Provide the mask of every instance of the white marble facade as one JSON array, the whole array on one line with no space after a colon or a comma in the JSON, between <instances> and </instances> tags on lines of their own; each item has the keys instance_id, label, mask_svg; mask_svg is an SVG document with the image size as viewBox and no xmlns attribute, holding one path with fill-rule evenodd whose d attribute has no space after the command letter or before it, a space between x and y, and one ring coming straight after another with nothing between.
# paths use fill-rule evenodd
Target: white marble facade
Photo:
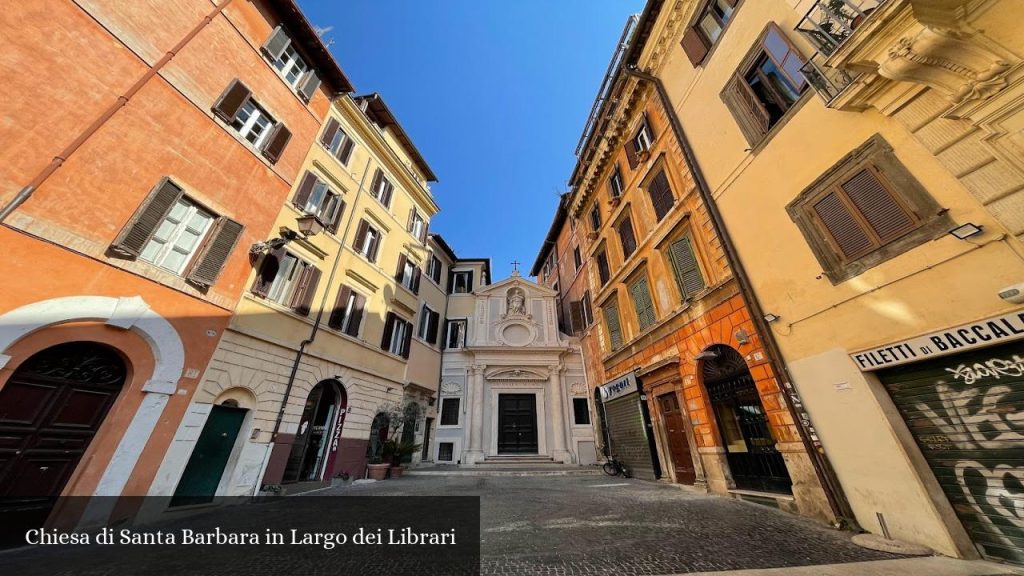
<instances>
[{"instance_id":1,"label":"white marble facade","mask_svg":"<svg viewBox=\"0 0 1024 576\"><path fill-rule=\"evenodd\" d=\"M559 332L556 316L556 292L526 280L517 273L496 284L481 286L469 294L452 295L447 319L466 322L466 334L462 346L446 349L443 354L438 427L433 452L435 462L472 465L506 456L540 457L567 464L591 463L595 461L592 418L582 418L580 423L574 416L574 403L591 408L579 344L576 339Z\"/></svg>"}]
</instances>

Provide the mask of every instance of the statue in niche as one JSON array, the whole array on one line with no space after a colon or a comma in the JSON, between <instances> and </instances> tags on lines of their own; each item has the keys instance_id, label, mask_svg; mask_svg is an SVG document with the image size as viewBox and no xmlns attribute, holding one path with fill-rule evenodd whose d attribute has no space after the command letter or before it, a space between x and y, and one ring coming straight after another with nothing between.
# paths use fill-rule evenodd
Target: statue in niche
<instances>
[{"instance_id":1,"label":"statue in niche","mask_svg":"<svg viewBox=\"0 0 1024 576\"><path fill-rule=\"evenodd\" d=\"M507 299L507 315L526 315L526 301L524 292L518 288L513 288L508 292Z\"/></svg>"}]
</instances>

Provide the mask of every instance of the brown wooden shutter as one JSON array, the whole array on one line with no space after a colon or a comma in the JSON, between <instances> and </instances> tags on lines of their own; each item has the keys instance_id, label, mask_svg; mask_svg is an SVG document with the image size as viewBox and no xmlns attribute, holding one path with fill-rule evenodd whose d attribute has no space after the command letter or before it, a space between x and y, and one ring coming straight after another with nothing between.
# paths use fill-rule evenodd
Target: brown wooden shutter
<instances>
[{"instance_id":1,"label":"brown wooden shutter","mask_svg":"<svg viewBox=\"0 0 1024 576\"><path fill-rule=\"evenodd\" d=\"M471 271L466 273L467 279L467 293L472 293L473 291L473 279L474 275Z\"/></svg>"},{"instance_id":2,"label":"brown wooden shutter","mask_svg":"<svg viewBox=\"0 0 1024 576\"><path fill-rule=\"evenodd\" d=\"M760 141L767 133L770 127L770 117L758 98L747 83L739 74L735 74L722 95L723 99L734 116L741 130L749 144L753 145Z\"/></svg>"},{"instance_id":3,"label":"brown wooden shutter","mask_svg":"<svg viewBox=\"0 0 1024 576\"><path fill-rule=\"evenodd\" d=\"M371 195L379 199L380 197L380 184L383 177L382 171L378 167L375 171L373 179L371 185Z\"/></svg>"},{"instance_id":4,"label":"brown wooden shutter","mask_svg":"<svg viewBox=\"0 0 1024 576\"><path fill-rule=\"evenodd\" d=\"M234 121L239 111L251 97L251 92L240 80L235 79L228 86L215 102L211 110L225 122L229 124Z\"/></svg>"},{"instance_id":5,"label":"brown wooden shutter","mask_svg":"<svg viewBox=\"0 0 1024 576\"><path fill-rule=\"evenodd\" d=\"M328 121L321 135L321 144L325 147L329 147L333 141L340 125L334 117L328 119Z\"/></svg>"},{"instance_id":6,"label":"brown wooden shutter","mask_svg":"<svg viewBox=\"0 0 1024 576\"><path fill-rule=\"evenodd\" d=\"M267 142L262 151L263 156L268 159L271 163L276 163L280 157L288 143L291 137L291 133L284 124L279 122L274 127L272 132L268 138Z\"/></svg>"},{"instance_id":7,"label":"brown wooden shutter","mask_svg":"<svg viewBox=\"0 0 1024 576\"><path fill-rule=\"evenodd\" d=\"M619 226L619 232L624 258L628 258L636 249L636 241L634 231L629 217L622 220Z\"/></svg>"},{"instance_id":8,"label":"brown wooden shutter","mask_svg":"<svg viewBox=\"0 0 1024 576\"><path fill-rule=\"evenodd\" d=\"M378 232L374 236L370 246L368 258L370 262L376 263L378 256L380 245L382 238L381 234Z\"/></svg>"},{"instance_id":9,"label":"brown wooden shutter","mask_svg":"<svg viewBox=\"0 0 1024 576\"><path fill-rule=\"evenodd\" d=\"M149 194L122 230L112 245L111 249L126 256L138 257L161 223L178 200L183 196L182 189L165 177Z\"/></svg>"},{"instance_id":10,"label":"brown wooden shutter","mask_svg":"<svg viewBox=\"0 0 1024 576\"><path fill-rule=\"evenodd\" d=\"M384 206L389 208L393 195L393 185L389 180L384 179L384 188L382 191L380 201Z\"/></svg>"},{"instance_id":11,"label":"brown wooden shutter","mask_svg":"<svg viewBox=\"0 0 1024 576\"><path fill-rule=\"evenodd\" d=\"M388 312L385 318L384 330L382 335L381 348L386 351L388 351L390 347L390 343L394 328L394 324L398 319L394 313Z\"/></svg>"},{"instance_id":12,"label":"brown wooden shutter","mask_svg":"<svg viewBox=\"0 0 1024 576\"><path fill-rule=\"evenodd\" d=\"M341 329L343 324L347 305L352 293L351 289L347 286L343 285L340 289L336 299L335 303L328 320L328 326L335 329Z\"/></svg>"},{"instance_id":13,"label":"brown wooden shutter","mask_svg":"<svg viewBox=\"0 0 1024 576\"><path fill-rule=\"evenodd\" d=\"M646 111L643 114L642 126L646 127L648 135L650 139L651 146L652 146L657 136L654 125L651 121L650 117Z\"/></svg>"},{"instance_id":14,"label":"brown wooden shutter","mask_svg":"<svg viewBox=\"0 0 1024 576\"><path fill-rule=\"evenodd\" d=\"M337 232L340 224L340 222L343 217L347 205L344 200L339 197L338 202L338 207L335 214L334 219L328 224L328 228L330 232L335 233Z\"/></svg>"},{"instance_id":15,"label":"brown wooden shutter","mask_svg":"<svg viewBox=\"0 0 1024 576\"><path fill-rule=\"evenodd\" d=\"M440 321L440 314L437 312L431 311L431 319L426 337L426 340L430 343L434 345L438 344Z\"/></svg>"},{"instance_id":16,"label":"brown wooden shutter","mask_svg":"<svg viewBox=\"0 0 1024 576\"><path fill-rule=\"evenodd\" d=\"M836 192L830 192L814 203L812 209L829 233L833 242L847 259L851 259L865 253L875 247L875 244L852 214L849 208Z\"/></svg>"},{"instance_id":17,"label":"brown wooden shutter","mask_svg":"<svg viewBox=\"0 0 1024 576\"><path fill-rule=\"evenodd\" d=\"M583 316L582 305L580 301L573 301L569 303L571 327L573 335L581 333L585 326Z\"/></svg>"},{"instance_id":18,"label":"brown wooden shutter","mask_svg":"<svg viewBox=\"0 0 1024 576\"><path fill-rule=\"evenodd\" d=\"M610 278L610 274L609 265L606 252L603 252L597 255L597 260L599 276L602 286L606 284Z\"/></svg>"},{"instance_id":19,"label":"brown wooden shutter","mask_svg":"<svg viewBox=\"0 0 1024 576\"><path fill-rule=\"evenodd\" d=\"M413 331L413 327L411 323L402 321L406 328L404 341L402 347L402 352L401 356L406 359L408 359L410 355L411 345L411 340Z\"/></svg>"},{"instance_id":20,"label":"brown wooden shutter","mask_svg":"<svg viewBox=\"0 0 1024 576\"><path fill-rule=\"evenodd\" d=\"M347 166L353 150L354 148L354 143L352 139L348 137L346 137L337 157L342 164Z\"/></svg>"},{"instance_id":21,"label":"brown wooden shutter","mask_svg":"<svg viewBox=\"0 0 1024 576\"><path fill-rule=\"evenodd\" d=\"M356 252L360 252L365 241L369 226L365 219L359 221L353 241L353 248Z\"/></svg>"},{"instance_id":22,"label":"brown wooden shutter","mask_svg":"<svg viewBox=\"0 0 1024 576\"><path fill-rule=\"evenodd\" d=\"M428 235L429 226L429 222L425 221L420 235L420 242L426 243Z\"/></svg>"},{"instance_id":23,"label":"brown wooden shutter","mask_svg":"<svg viewBox=\"0 0 1024 576\"><path fill-rule=\"evenodd\" d=\"M357 293L353 302L352 317L349 323L347 334L354 337L358 337L360 324L364 313L366 298L360 294Z\"/></svg>"},{"instance_id":24,"label":"brown wooden shutter","mask_svg":"<svg viewBox=\"0 0 1024 576\"><path fill-rule=\"evenodd\" d=\"M416 214L416 208L414 207L410 209L407 225L407 231L410 232L412 231L414 219Z\"/></svg>"},{"instance_id":25,"label":"brown wooden shutter","mask_svg":"<svg viewBox=\"0 0 1024 576\"><path fill-rule=\"evenodd\" d=\"M275 61L279 59L289 44L290 40L282 25L278 25L262 46L261 49L271 61Z\"/></svg>"},{"instance_id":26,"label":"brown wooden shutter","mask_svg":"<svg viewBox=\"0 0 1024 576\"><path fill-rule=\"evenodd\" d=\"M222 217L217 220L214 228L208 236L203 248L191 266L191 269L187 276L187 280L197 285L205 287L212 286L219 276L230 255L237 243L244 228L241 223Z\"/></svg>"},{"instance_id":27,"label":"brown wooden shutter","mask_svg":"<svg viewBox=\"0 0 1024 576\"><path fill-rule=\"evenodd\" d=\"M285 254L284 248L282 247L268 253L264 256L250 291L255 295L265 298L276 277L280 267L280 263Z\"/></svg>"},{"instance_id":28,"label":"brown wooden shutter","mask_svg":"<svg viewBox=\"0 0 1024 576\"><path fill-rule=\"evenodd\" d=\"M321 82L317 74L314 70L309 70L302 79L297 92L304 101L309 102L321 83Z\"/></svg>"},{"instance_id":29,"label":"brown wooden shutter","mask_svg":"<svg viewBox=\"0 0 1024 576\"><path fill-rule=\"evenodd\" d=\"M844 191L878 237L881 243L887 243L907 233L915 228L915 221L870 169L865 168L841 185Z\"/></svg>"},{"instance_id":30,"label":"brown wooden shutter","mask_svg":"<svg viewBox=\"0 0 1024 576\"><path fill-rule=\"evenodd\" d=\"M320 270L316 267L308 264L304 269L296 294L297 303L293 305L295 313L305 316L309 315L312 303L321 274Z\"/></svg>"},{"instance_id":31,"label":"brown wooden shutter","mask_svg":"<svg viewBox=\"0 0 1024 576\"><path fill-rule=\"evenodd\" d=\"M401 283L403 276L405 265L408 259L404 253L399 255L398 262L397 270L395 274L395 280L400 283Z\"/></svg>"},{"instance_id":32,"label":"brown wooden shutter","mask_svg":"<svg viewBox=\"0 0 1024 576\"><path fill-rule=\"evenodd\" d=\"M681 41L681 45L692 65L696 67L700 65L709 52L710 47L704 34L695 26L688 28Z\"/></svg>"},{"instance_id":33,"label":"brown wooden shutter","mask_svg":"<svg viewBox=\"0 0 1024 576\"><path fill-rule=\"evenodd\" d=\"M684 299L691 297L701 291L706 286L689 238L685 237L672 244L670 248L670 256L678 283Z\"/></svg>"},{"instance_id":34,"label":"brown wooden shutter","mask_svg":"<svg viewBox=\"0 0 1024 576\"><path fill-rule=\"evenodd\" d=\"M664 218L671 209L675 201L665 173L661 171L652 179L648 187L648 192L652 202L656 217L659 222Z\"/></svg>"},{"instance_id":35,"label":"brown wooden shutter","mask_svg":"<svg viewBox=\"0 0 1024 576\"><path fill-rule=\"evenodd\" d=\"M417 295L419 294L419 291L422 273L420 267L415 267L412 282L412 292Z\"/></svg>"},{"instance_id":36,"label":"brown wooden shutter","mask_svg":"<svg viewBox=\"0 0 1024 576\"><path fill-rule=\"evenodd\" d=\"M315 175L310 172L305 172L302 180L293 198L293 205L301 210L305 210L306 204L313 189L318 179Z\"/></svg>"},{"instance_id":37,"label":"brown wooden shutter","mask_svg":"<svg viewBox=\"0 0 1024 576\"><path fill-rule=\"evenodd\" d=\"M631 137L626 143L624 148L626 153L629 166L631 170L636 168L638 164L637 150L636 149L635 143Z\"/></svg>"}]
</instances>

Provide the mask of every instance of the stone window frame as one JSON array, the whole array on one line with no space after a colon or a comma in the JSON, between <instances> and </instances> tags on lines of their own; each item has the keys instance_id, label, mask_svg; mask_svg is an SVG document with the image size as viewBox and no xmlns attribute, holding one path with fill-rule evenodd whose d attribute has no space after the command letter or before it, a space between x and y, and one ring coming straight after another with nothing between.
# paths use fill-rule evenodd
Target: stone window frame
<instances>
[{"instance_id":1,"label":"stone window frame","mask_svg":"<svg viewBox=\"0 0 1024 576\"><path fill-rule=\"evenodd\" d=\"M891 145L877 132L864 143L846 155L813 182L785 207L787 211L807 242L812 252L823 268L823 273L834 286L855 277L924 243L945 235L955 226L946 208L942 207L896 156ZM920 221L915 228L867 253L849 260L828 240L830 233L813 213L813 202L831 190L840 182L868 166L873 166L877 174L885 179L882 183L893 196Z\"/></svg>"}]
</instances>

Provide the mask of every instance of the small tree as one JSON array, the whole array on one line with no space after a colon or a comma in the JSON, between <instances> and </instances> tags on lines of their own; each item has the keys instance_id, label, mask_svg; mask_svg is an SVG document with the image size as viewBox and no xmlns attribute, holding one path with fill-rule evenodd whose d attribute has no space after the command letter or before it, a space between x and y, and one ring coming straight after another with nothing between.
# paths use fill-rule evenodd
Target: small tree
<instances>
[{"instance_id":1,"label":"small tree","mask_svg":"<svg viewBox=\"0 0 1024 576\"><path fill-rule=\"evenodd\" d=\"M422 416L422 406L411 398L406 398L399 402L390 402L383 405L378 409L378 413L385 414L388 420L388 440L384 443L382 456L384 461L391 460L393 465L400 466L402 457L417 451L422 446L413 442L403 442L400 437L405 426L415 426Z\"/></svg>"}]
</instances>

